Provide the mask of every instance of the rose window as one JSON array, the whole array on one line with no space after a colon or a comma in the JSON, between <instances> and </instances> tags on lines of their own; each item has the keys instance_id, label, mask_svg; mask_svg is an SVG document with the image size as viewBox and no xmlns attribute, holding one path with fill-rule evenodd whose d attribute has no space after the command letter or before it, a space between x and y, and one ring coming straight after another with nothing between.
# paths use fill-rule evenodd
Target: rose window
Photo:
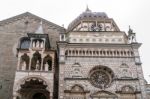
<instances>
[{"instance_id":1,"label":"rose window","mask_svg":"<svg viewBox=\"0 0 150 99\"><path fill-rule=\"evenodd\" d=\"M98 88L105 89L103 88L109 87L109 86L111 83L114 76L113 73L109 68L105 67L96 67L95 69L90 72L90 81L92 85Z\"/></svg>"}]
</instances>

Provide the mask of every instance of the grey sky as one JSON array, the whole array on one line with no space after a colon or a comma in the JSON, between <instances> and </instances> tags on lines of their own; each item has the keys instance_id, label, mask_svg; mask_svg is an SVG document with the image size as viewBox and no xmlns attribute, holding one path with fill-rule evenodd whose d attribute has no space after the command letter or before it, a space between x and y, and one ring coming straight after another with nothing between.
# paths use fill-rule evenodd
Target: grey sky
<instances>
[{"instance_id":1,"label":"grey sky","mask_svg":"<svg viewBox=\"0 0 150 99\"><path fill-rule=\"evenodd\" d=\"M128 26L131 25L131 27L137 35L137 41L143 43L142 47L140 48L140 52L144 74L146 80L150 82L150 77L147 75L150 75L150 65L149 61L150 49L150 33L149 35L150 29L150 24L149 26L150 20L150 0L1 0L0 9L0 20L6 19L13 16L26 12L30 12L36 15L46 19L50 21L59 25L65 24L63 26L67 27L69 23L81 13L85 10L87 4L92 11L97 12L106 12L108 16L114 19L117 24L120 28L121 31L128 31Z\"/></svg>"}]
</instances>

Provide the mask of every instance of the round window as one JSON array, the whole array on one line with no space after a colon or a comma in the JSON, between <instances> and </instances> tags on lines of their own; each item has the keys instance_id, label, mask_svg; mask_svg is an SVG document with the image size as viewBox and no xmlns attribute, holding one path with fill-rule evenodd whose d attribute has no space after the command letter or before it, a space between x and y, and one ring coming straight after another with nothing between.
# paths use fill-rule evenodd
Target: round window
<instances>
[{"instance_id":1,"label":"round window","mask_svg":"<svg viewBox=\"0 0 150 99\"><path fill-rule=\"evenodd\" d=\"M114 76L113 73L109 68L105 67L97 67L97 69L92 70L90 73L90 81L92 85L98 88L104 89L105 88L109 87L109 86L111 83Z\"/></svg>"}]
</instances>

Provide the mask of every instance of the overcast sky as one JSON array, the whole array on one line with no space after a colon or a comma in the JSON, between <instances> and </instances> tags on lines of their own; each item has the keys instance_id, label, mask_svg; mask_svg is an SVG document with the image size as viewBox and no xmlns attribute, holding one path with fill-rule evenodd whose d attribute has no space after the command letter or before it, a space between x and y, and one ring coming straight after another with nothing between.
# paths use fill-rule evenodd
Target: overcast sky
<instances>
[{"instance_id":1,"label":"overcast sky","mask_svg":"<svg viewBox=\"0 0 150 99\"><path fill-rule=\"evenodd\" d=\"M140 52L142 63L145 79L150 83L150 76L149 78L150 72L150 56L149 58L150 52L150 25L150 0L1 0L0 7L0 20L6 19L13 16L18 15L25 12L30 12L36 15L46 19L61 26L62 26L63 23L66 28L70 22L86 9L86 5L88 4L89 8L94 12L106 12L109 17L114 19L121 31L128 31L128 26L131 25L131 27L136 33L137 37L137 41L143 43L143 44L140 49Z\"/></svg>"}]
</instances>

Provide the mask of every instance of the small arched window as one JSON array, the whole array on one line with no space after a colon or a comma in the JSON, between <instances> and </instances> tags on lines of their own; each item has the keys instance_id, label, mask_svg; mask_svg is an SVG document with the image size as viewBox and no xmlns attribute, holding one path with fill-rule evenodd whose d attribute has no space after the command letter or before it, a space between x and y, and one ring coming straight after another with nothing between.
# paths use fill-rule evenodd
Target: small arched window
<instances>
[{"instance_id":1,"label":"small arched window","mask_svg":"<svg viewBox=\"0 0 150 99\"><path fill-rule=\"evenodd\" d=\"M52 60L51 56L47 55L47 57L46 55L43 61L43 70L47 71L51 71L52 69Z\"/></svg>"},{"instance_id":2,"label":"small arched window","mask_svg":"<svg viewBox=\"0 0 150 99\"><path fill-rule=\"evenodd\" d=\"M21 56L20 66L20 70L29 70L29 60L30 60L29 56L25 53Z\"/></svg>"},{"instance_id":3,"label":"small arched window","mask_svg":"<svg viewBox=\"0 0 150 99\"><path fill-rule=\"evenodd\" d=\"M41 62L42 58L41 60L41 55L37 50L33 55L31 62L31 70L40 70L41 68Z\"/></svg>"},{"instance_id":4,"label":"small arched window","mask_svg":"<svg viewBox=\"0 0 150 99\"><path fill-rule=\"evenodd\" d=\"M20 48L23 49L28 49L30 46L30 38L26 37L22 37L20 40Z\"/></svg>"}]
</instances>

